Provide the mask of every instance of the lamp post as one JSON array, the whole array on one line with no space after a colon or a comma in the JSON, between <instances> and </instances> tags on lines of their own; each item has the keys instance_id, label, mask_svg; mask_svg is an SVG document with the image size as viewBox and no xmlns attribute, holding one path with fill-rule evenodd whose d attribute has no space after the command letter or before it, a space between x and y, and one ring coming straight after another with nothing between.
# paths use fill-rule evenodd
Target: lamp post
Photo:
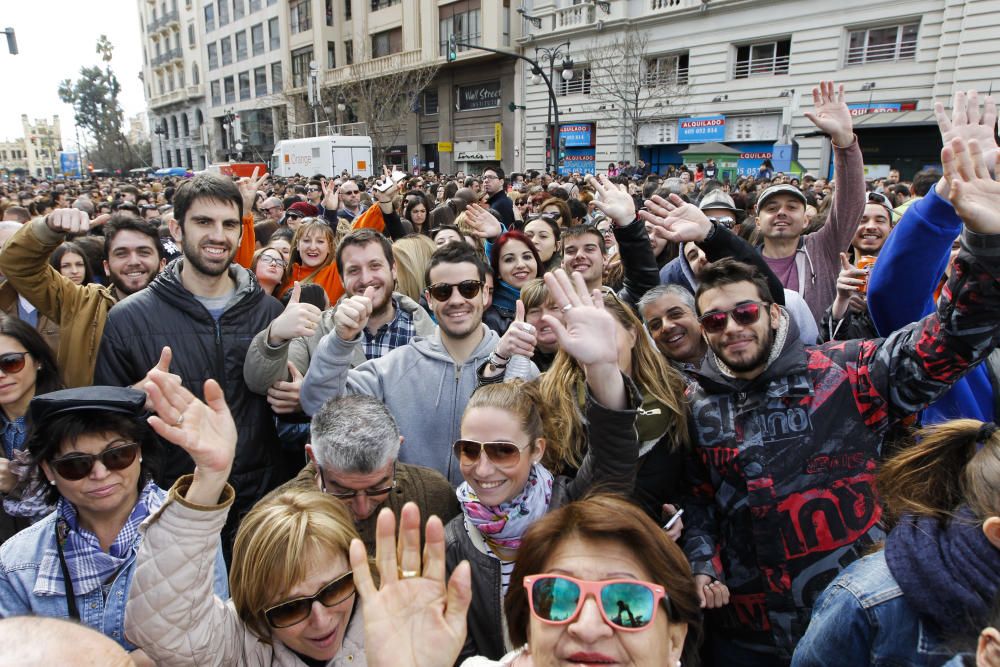
<instances>
[{"instance_id":1,"label":"lamp post","mask_svg":"<svg viewBox=\"0 0 1000 667\"><path fill-rule=\"evenodd\" d=\"M541 47L535 47L535 61L541 63L548 62L548 77L546 81L549 94L549 102L547 114L546 157L546 167L548 171L550 163L557 172L561 161L558 152L553 156L552 150L559 151L558 133L559 123L559 116L557 100L552 84L555 74L555 63L561 60L560 76L563 81L571 81L574 75L572 60L568 54L571 42L567 41L553 48ZM532 70L532 82L537 83L543 78L541 68L537 64ZM550 155L554 158L549 162Z\"/></svg>"},{"instance_id":2,"label":"lamp post","mask_svg":"<svg viewBox=\"0 0 1000 667\"><path fill-rule=\"evenodd\" d=\"M158 138L158 143L160 155L160 167L162 168L165 166L163 142L163 136L167 133L163 125L157 125L156 130L155 128L154 133Z\"/></svg>"}]
</instances>

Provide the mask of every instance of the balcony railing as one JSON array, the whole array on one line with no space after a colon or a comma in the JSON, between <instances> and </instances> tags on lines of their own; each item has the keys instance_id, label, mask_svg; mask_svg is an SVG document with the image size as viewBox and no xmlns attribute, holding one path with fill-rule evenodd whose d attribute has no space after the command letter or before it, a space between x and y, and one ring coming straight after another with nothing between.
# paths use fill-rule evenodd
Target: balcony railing
<instances>
[{"instance_id":1,"label":"balcony railing","mask_svg":"<svg viewBox=\"0 0 1000 667\"><path fill-rule=\"evenodd\" d=\"M152 97L149 101L148 105L151 109L155 109L200 98L204 95L204 90L201 84L182 86L162 95Z\"/></svg>"},{"instance_id":2,"label":"balcony railing","mask_svg":"<svg viewBox=\"0 0 1000 667\"><path fill-rule=\"evenodd\" d=\"M750 61L738 61L734 67L733 78L748 78L758 76L767 76L788 74L790 56L780 56L782 57L767 58Z\"/></svg>"},{"instance_id":3,"label":"balcony railing","mask_svg":"<svg viewBox=\"0 0 1000 667\"><path fill-rule=\"evenodd\" d=\"M914 59L917 47L917 39L895 43L863 46L849 48L846 57L846 65L858 65L876 62L889 62Z\"/></svg>"},{"instance_id":4,"label":"balcony railing","mask_svg":"<svg viewBox=\"0 0 1000 667\"><path fill-rule=\"evenodd\" d=\"M417 68L422 64L422 50L412 50L391 54L382 58L377 58L330 70L324 72L323 81L324 85L341 85L351 81L375 78L401 70Z\"/></svg>"},{"instance_id":5,"label":"balcony railing","mask_svg":"<svg viewBox=\"0 0 1000 667\"><path fill-rule=\"evenodd\" d=\"M182 49L178 47L166 51L160 55L153 58L151 62L152 66L155 67L165 64L173 60L182 58Z\"/></svg>"},{"instance_id":6,"label":"balcony railing","mask_svg":"<svg viewBox=\"0 0 1000 667\"><path fill-rule=\"evenodd\" d=\"M147 34L151 34L174 23L179 23L179 12L176 10L172 10L168 12L148 23L147 22L146 28Z\"/></svg>"},{"instance_id":7,"label":"balcony railing","mask_svg":"<svg viewBox=\"0 0 1000 667\"><path fill-rule=\"evenodd\" d=\"M684 86L689 83L688 79L689 69L685 67L671 70L651 70L646 73L646 85L650 87Z\"/></svg>"},{"instance_id":8,"label":"balcony railing","mask_svg":"<svg viewBox=\"0 0 1000 667\"><path fill-rule=\"evenodd\" d=\"M594 22L595 16L595 6L588 4L579 4L555 10L552 16L552 30L563 30L580 26L588 25Z\"/></svg>"}]
</instances>

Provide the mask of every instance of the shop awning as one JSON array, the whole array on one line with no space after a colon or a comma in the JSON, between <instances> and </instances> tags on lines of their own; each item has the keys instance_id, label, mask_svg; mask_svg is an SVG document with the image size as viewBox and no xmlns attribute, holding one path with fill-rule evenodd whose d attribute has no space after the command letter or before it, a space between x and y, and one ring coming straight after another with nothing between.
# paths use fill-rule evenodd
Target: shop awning
<instances>
[{"instance_id":1,"label":"shop awning","mask_svg":"<svg viewBox=\"0 0 1000 667\"><path fill-rule=\"evenodd\" d=\"M895 127L901 128L906 127L936 126L936 121L933 110L914 110L912 111L876 113L871 113L858 116L853 119L854 129L859 130ZM823 136L824 132L816 131L795 135L799 137L808 137Z\"/></svg>"}]
</instances>

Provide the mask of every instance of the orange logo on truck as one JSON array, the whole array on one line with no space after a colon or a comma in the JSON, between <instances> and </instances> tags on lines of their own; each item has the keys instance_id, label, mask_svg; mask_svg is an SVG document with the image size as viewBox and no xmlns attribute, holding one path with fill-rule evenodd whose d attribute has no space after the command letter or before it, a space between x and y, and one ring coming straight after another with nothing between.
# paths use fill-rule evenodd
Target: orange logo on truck
<instances>
[{"instance_id":1,"label":"orange logo on truck","mask_svg":"<svg viewBox=\"0 0 1000 667\"><path fill-rule=\"evenodd\" d=\"M360 161L357 161L357 165L356 169L360 172L365 170L366 168L366 161L362 160L358 160Z\"/></svg>"}]
</instances>

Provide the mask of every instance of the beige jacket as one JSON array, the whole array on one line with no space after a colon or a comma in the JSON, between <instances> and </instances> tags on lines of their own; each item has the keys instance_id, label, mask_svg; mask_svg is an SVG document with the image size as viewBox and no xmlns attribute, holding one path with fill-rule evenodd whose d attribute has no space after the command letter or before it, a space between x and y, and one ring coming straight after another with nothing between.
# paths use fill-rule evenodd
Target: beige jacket
<instances>
[{"instance_id":1,"label":"beige jacket","mask_svg":"<svg viewBox=\"0 0 1000 667\"><path fill-rule=\"evenodd\" d=\"M273 348L267 342L269 327L255 336L248 349L244 369L244 378L249 390L259 394L265 394L274 382L288 380L287 362L291 361L304 376L307 371L310 361L321 339L334 330L334 316L336 307L324 311L315 335L308 338L301 337ZM415 334L418 338L433 335L437 325L419 304L403 294L394 292L393 297L398 306L412 315ZM360 336L350 366L355 367L366 361Z\"/></svg>"},{"instance_id":2,"label":"beige jacket","mask_svg":"<svg viewBox=\"0 0 1000 667\"><path fill-rule=\"evenodd\" d=\"M130 641L141 648L158 666L213 667L249 666L256 667L301 667L305 664L290 650L279 642L267 644L250 632L240 619L232 602L224 602L213 595L213 566L218 546L218 538L234 498L233 489L227 485L220 504L212 508L191 504L183 499L191 480L191 475L178 478L162 507L145 521L141 529L146 534L137 557L136 569L126 609L126 634ZM328 663L328 667L365 667L363 620L359 602L348 626L340 652Z\"/></svg>"}]
</instances>

